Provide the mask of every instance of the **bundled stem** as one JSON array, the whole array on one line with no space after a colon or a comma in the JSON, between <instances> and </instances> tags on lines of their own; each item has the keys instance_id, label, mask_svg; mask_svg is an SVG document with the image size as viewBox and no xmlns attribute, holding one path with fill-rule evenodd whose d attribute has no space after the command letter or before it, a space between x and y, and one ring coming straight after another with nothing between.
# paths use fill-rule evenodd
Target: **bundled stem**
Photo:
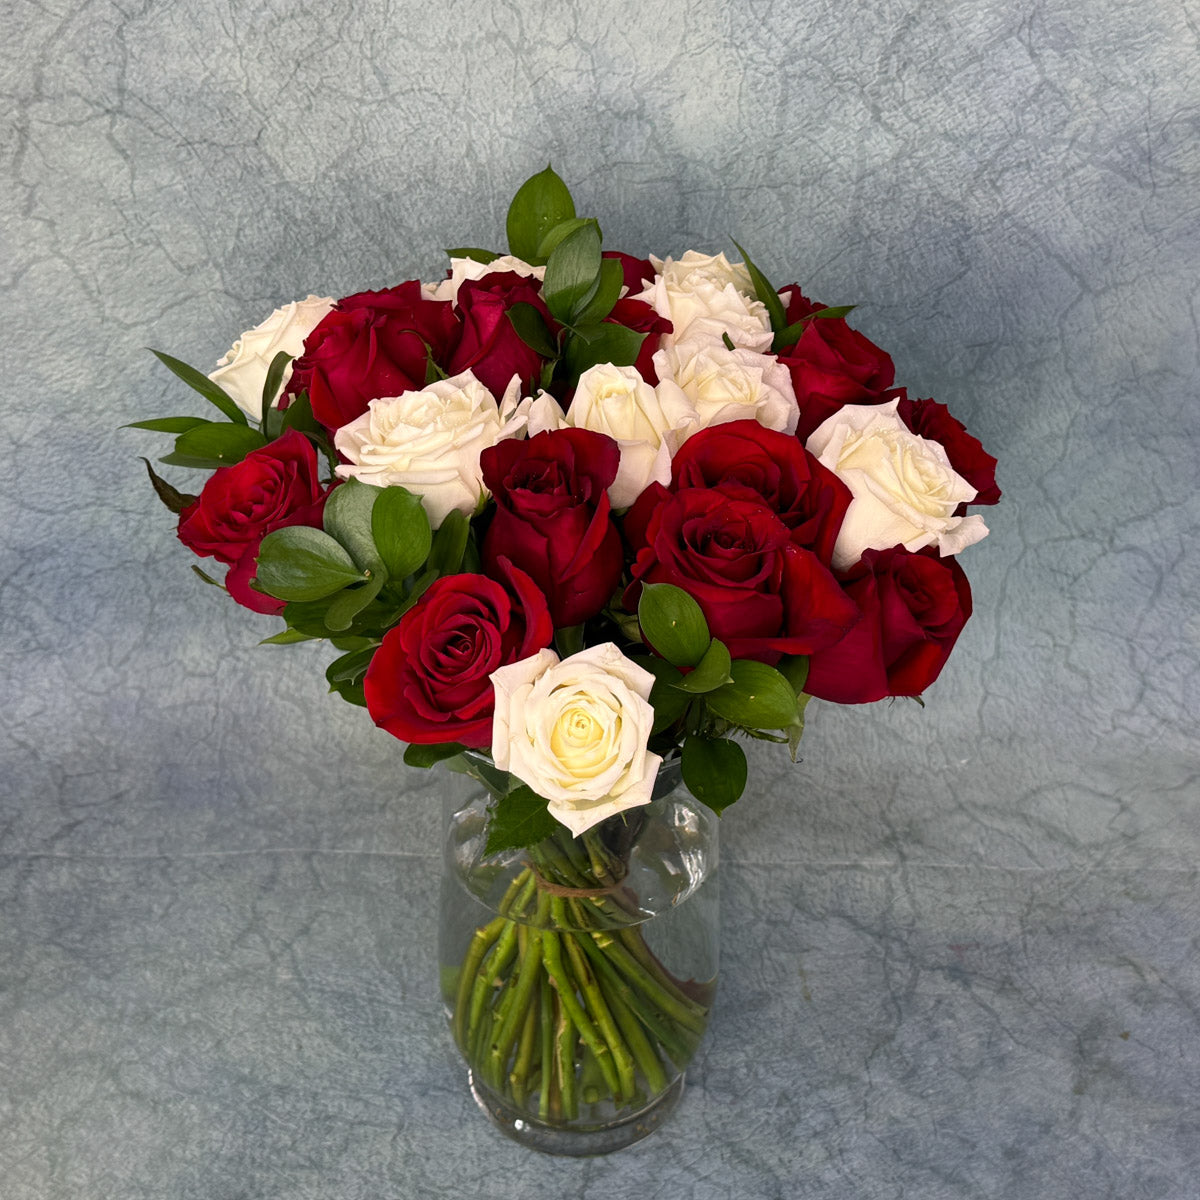
<instances>
[{"instance_id":1,"label":"bundled stem","mask_svg":"<svg viewBox=\"0 0 1200 1200\"><path fill-rule=\"evenodd\" d=\"M608 1104L614 1112L635 1111L669 1088L674 1074L665 1063L682 1069L690 1058L707 1023L708 1009L681 987L649 949L640 926L645 917L632 893L622 885L626 863L592 831L575 840L565 831L529 851L527 863L511 882L500 903L498 916L475 930L462 961L452 1021L454 1036L478 1080L513 1106L544 1122L579 1119L581 1105Z\"/></svg>"}]
</instances>

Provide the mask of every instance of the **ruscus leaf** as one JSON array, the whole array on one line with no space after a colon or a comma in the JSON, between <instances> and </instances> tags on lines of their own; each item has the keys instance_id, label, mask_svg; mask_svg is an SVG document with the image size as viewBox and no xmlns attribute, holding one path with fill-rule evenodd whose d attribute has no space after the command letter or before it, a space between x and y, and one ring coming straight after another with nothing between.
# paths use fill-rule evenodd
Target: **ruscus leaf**
<instances>
[{"instance_id":1,"label":"ruscus leaf","mask_svg":"<svg viewBox=\"0 0 1200 1200\"><path fill-rule=\"evenodd\" d=\"M221 411L233 423L244 426L248 424L246 415L226 392L204 374L178 359L157 350L151 348L150 352L180 379Z\"/></svg>"},{"instance_id":2,"label":"ruscus leaf","mask_svg":"<svg viewBox=\"0 0 1200 1200\"><path fill-rule=\"evenodd\" d=\"M551 167L547 166L545 170L532 176L521 185L511 203L506 217L506 233L510 251L515 256L533 265L540 265L547 260L537 253L542 240L551 228L575 217L575 207L569 189Z\"/></svg>"},{"instance_id":3,"label":"ruscus leaf","mask_svg":"<svg viewBox=\"0 0 1200 1200\"><path fill-rule=\"evenodd\" d=\"M696 798L719 814L740 798L744 791L748 775L747 760L741 747L730 739L690 736L683 742L681 762L683 780L688 789Z\"/></svg>"},{"instance_id":4,"label":"ruscus leaf","mask_svg":"<svg viewBox=\"0 0 1200 1200\"><path fill-rule=\"evenodd\" d=\"M669 662L677 666L696 666L707 652L711 640L706 620L698 603L684 590L669 584L645 584L639 599L638 616L640 625L648 644Z\"/></svg>"}]
</instances>

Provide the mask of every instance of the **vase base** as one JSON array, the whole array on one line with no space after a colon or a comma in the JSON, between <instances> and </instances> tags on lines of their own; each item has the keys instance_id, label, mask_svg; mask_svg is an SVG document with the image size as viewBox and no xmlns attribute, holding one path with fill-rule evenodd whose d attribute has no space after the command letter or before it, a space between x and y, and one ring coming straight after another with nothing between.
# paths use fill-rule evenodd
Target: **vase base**
<instances>
[{"instance_id":1,"label":"vase base","mask_svg":"<svg viewBox=\"0 0 1200 1200\"><path fill-rule=\"evenodd\" d=\"M673 1111L683 1093L684 1078L681 1074L669 1087L644 1108L623 1118L599 1125L563 1127L546 1124L511 1106L478 1085L472 1072L467 1072L473 1098L488 1119L507 1136L525 1146L551 1155L581 1157L607 1154L631 1145L646 1137L661 1125Z\"/></svg>"}]
</instances>

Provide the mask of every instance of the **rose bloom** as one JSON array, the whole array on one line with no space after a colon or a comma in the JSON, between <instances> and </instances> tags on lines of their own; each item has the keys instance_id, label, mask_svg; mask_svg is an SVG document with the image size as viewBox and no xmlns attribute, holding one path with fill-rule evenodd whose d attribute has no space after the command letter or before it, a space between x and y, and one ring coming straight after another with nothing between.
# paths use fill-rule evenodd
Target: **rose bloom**
<instances>
[{"instance_id":1,"label":"rose bloom","mask_svg":"<svg viewBox=\"0 0 1200 1200\"><path fill-rule=\"evenodd\" d=\"M798 342L778 352L779 361L789 370L801 414L797 434L804 441L827 418L846 404L879 404L899 394L893 387L894 369L890 356L841 318L818 318L808 322ZM796 284L780 292L786 303L786 321L791 324L828 306L807 300Z\"/></svg>"},{"instance_id":2,"label":"rose bloom","mask_svg":"<svg viewBox=\"0 0 1200 1200\"><path fill-rule=\"evenodd\" d=\"M866 549L883 549L899 544L912 551L934 544L942 555L951 555L982 539L989 532L980 516L955 516L958 506L974 499L975 489L952 469L944 447L911 433L897 414L897 399L878 406L848 405L826 420L807 441L807 448L846 483L854 497L840 529L833 556L834 569L844 569L855 563Z\"/></svg>"},{"instance_id":3,"label":"rose bloom","mask_svg":"<svg viewBox=\"0 0 1200 1200\"><path fill-rule=\"evenodd\" d=\"M196 500L181 511L177 537L198 555L212 557L231 566L224 584L236 602L255 611L274 614L282 611L284 603L248 587L255 572L257 550L264 536L277 529L293 525L320 526L326 493L319 482L316 453L306 436L291 429L270 444L249 453L241 462L215 470Z\"/></svg>"},{"instance_id":4,"label":"rose bloom","mask_svg":"<svg viewBox=\"0 0 1200 1200\"><path fill-rule=\"evenodd\" d=\"M562 661L552 650L543 649L536 655L492 672L496 700L491 752L497 767L514 775L548 801L548 811L576 837L611 815L650 802L661 757L647 750L655 713L648 700L655 677L626 658L613 643L604 643L586 649Z\"/></svg>"},{"instance_id":5,"label":"rose bloom","mask_svg":"<svg viewBox=\"0 0 1200 1200\"><path fill-rule=\"evenodd\" d=\"M367 708L376 724L403 741L421 744L456 742L481 750L491 747L494 694L490 676L497 668L531 656L552 641L553 627L544 597L528 575L501 559L499 579L476 574L462 574L438 578L383 639L371 662L363 682Z\"/></svg>"},{"instance_id":6,"label":"rose bloom","mask_svg":"<svg viewBox=\"0 0 1200 1200\"><path fill-rule=\"evenodd\" d=\"M691 436L673 458L671 479L676 488L715 488L729 495L763 502L789 530L792 542L815 553L822 564L829 566L840 525L853 496L844 483L825 467L792 436L762 427L758 422L743 420L712 427Z\"/></svg>"},{"instance_id":7,"label":"rose bloom","mask_svg":"<svg viewBox=\"0 0 1200 1200\"><path fill-rule=\"evenodd\" d=\"M897 414L913 434L943 445L953 469L976 489L976 495L969 503L976 505L989 505L998 503L1001 493L995 482L996 459L984 450L981 443L969 433L961 423L953 417L945 406L931 399L913 400L905 395L899 398Z\"/></svg>"},{"instance_id":8,"label":"rose bloom","mask_svg":"<svg viewBox=\"0 0 1200 1200\"><path fill-rule=\"evenodd\" d=\"M808 654L834 643L854 622L858 611L817 556L793 543L787 526L756 497L731 496L719 489L685 488L673 494L652 484L625 517L625 534L636 555L632 570L634 582L624 593L625 608L635 613L642 583L670 583L689 593L698 603L714 636L725 642L732 656L775 664L783 654Z\"/></svg>"},{"instance_id":9,"label":"rose bloom","mask_svg":"<svg viewBox=\"0 0 1200 1200\"><path fill-rule=\"evenodd\" d=\"M898 546L884 550L867 550L843 577L843 587L860 609L862 616L839 642L811 657L805 692L836 703L864 703L890 696L917 696L936 680L973 608L967 578L955 558L938 558L931 548L913 554Z\"/></svg>"},{"instance_id":10,"label":"rose bloom","mask_svg":"<svg viewBox=\"0 0 1200 1200\"><path fill-rule=\"evenodd\" d=\"M487 275L508 272L524 277L542 281L545 274L545 266L534 266L512 255L503 255L486 264L469 258L452 257L448 277L436 283L422 285L422 293L430 299L456 302L462 283L480 279Z\"/></svg>"},{"instance_id":11,"label":"rose bloom","mask_svg":"<svg viewBox=\"0 0 1200 1200\"><path fill-rule=\"evenodd\" d=\"M619 531L612 520L608 490L616 477L621 453L612 438L587 430L567 428L539 433L526 441L504 440L481 454L482 478L497 502L482 545L482 559L488 572L504 557L528 573L545 593L556 628L576 625L599 613L619 584L624 562Z\"/></svg>"},{"instance_id":12,"label":"rose bloom","mask_svg":"<svg viewBox=\"0 0 1200 1200\"><path fill-rule=\"evenodd\" d=\"M218 362L215 370L207 376L226 392L244 412L257 420L262 415L262 392L272 360L281 351L295 359L302 353L305 339L331 310L336 301L309 294L304 300L293 302L276 309L264 322L244 333ZM285 389L293 369L289 362L282 376L281 387Z\"/></svg>"},{"instance_id":13,"label":"rose bloom","mask_svg":"<svg viewBox=\"0 0 1200 1200\"><path fill-rule=\"evenodd\" d=\"M725 332L733 343L758 351L766 351L774 340L765 306L754 297L754 288L744 264L731 264L724 255L706 256L689 250L679 260L650 258L658 272L654 281L635 297L652 305L659 314L672 322L674 332L664 338L664 346L689 337L720 343Z\"/></svg>"},{"instance_id":14,"label":"rose bloom","mask_svg":"<svg viewBox=\"0 0 1200 1200\"><path fill-rule=\"evenodd\" d=\"M674 382L693 404L698 418L695 429L743 419L753 419L768 428L794 433L799 419L799 411L788 371L773 356L742 348L728 349L721 341L696 343L691 338L655 353L653 359L658 379Z\"/></svg>"},{"instance_id":15,"label":"rose bloom","mask_svg":"<svg viewBox=\"0 0 1200 1200\"><path fill-rule=\"evenodd\" d=\"M650 482L667 483L671 477L671 458L697 420L695 410L679 388L668 386L652 387L644 381L634 368L603 364L588 369L580 377L566 415L550 394L541 393L530 408L529 423L530 434L568 427L587 429L614 438L620 450L620 466L608 493L613 507L621 510L632 504Z\"/></svg>"},{"instance_id":16,"label":"rose bloom","mask_svg":"<svg viewBox=\"0 0 1200 1200\"><path fill-rule=\"evenodd\" d=\"M430 352L438 365L448 361L462 329L449 304L422 298L419 281L409 282L378 292L363 292L342 299L309 335L285 393L288 397L307 391L315 418L329 430L336 430L365 412L371 399L399 394L424 385Z\"/></svg>"},{"instance_id":17,"label":"rose bloom","mask_svg":"<svg viewBox=\"0 0 1200 1200\"><path fill-rule=\"evenodd\" d=\"M478 279L464 281L457 294L456 308L462 319L462 336L447 366L449 373L456 374L469 370L495 394L504 393L513 377L518 378L523 387L538 379L542 365L542 358L521 339L507 316L507 311L517 303L530 304L540 312L552 330L557 329L541 297L541 284L536 278L525 277L514 271L490 272Z\"/></svg>"},{"instance_id":18,"label":"rose bloom","mask_svg":"<svg viewBox=\"0 0 1200 1200\"><path fill-rule=\"evenodd\" d=\"M480 463L481 451L523 430L526 416L518 411L518 382L514 380L499 405L490 391L469 371L450 379L438 380L424 388L370 401L367 412L335 433L335 447L349 462L335 468L341 479L353 478L378 487L401 485L420 497L433 529L438 528L452 510L457 510L469 517L476 512L486 495Z\"/></svg>"}]
</instances>

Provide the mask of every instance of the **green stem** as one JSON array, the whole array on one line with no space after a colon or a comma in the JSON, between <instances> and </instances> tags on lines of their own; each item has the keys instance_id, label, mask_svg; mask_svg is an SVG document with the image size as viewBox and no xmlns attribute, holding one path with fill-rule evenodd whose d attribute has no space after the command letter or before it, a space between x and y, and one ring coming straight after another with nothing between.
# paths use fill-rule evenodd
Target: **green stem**
<instances>
[{"instance_id":1,"label":"green stem","mask_svg":"<svg viewBox=\"0 0 1200 1200\"><path fill-rule=\"evenodd\" d=\"M482 960L503 929L505 922L504 917L497 917L486 925L475 930L466 956L463 963L458 983L453 1023L455 1041L464 1052L468 1050L467 1035L467 1018L472 985Z\"/></svg>"},{"instance_id":2,"label":"green stem","mask_svg":"<svg viewBox=\"0 0 1200 1200\"><path fill-rule=\"evenodd\" d=\"M667 1088L667 1079L661 1063L637 1019L620 998L606 987L602 980L601 987L615 1019L646 1082L650 1097L657 1096Z\"/></svg>"},{"instance_id":3,"label":"green stem","mask_svg":"<svg viewBox=\"0 0 1200 1200\"><path fill-rule=\"evenodd\" d=\"M544 1121L548 1120L550 1113L550 1094L551 1090L554 1036L552 1008L552 998L553 994L548 975L543 971L539 978L539 998L541 1049L541 1075L538 1110L539 1118Z\"/></svg>"},{"instance_id":4,"label":"green stem","mask_svg":"<svg viewBox=\"0 0 1200 1200\"><path fill-rule=\"evenodd\" d=\"M620 1087L620 1101L627 1103L632 1100L635 1088L633 1058L620 1033L604 999L595 977L589 968L577 936L563 935L573 975L586 1000L588 1009L611 1051Z\"/></svg>"},{"instance_id":5,"label":"green stem","mask_svg":"<svg viewBox=\"0 0 1200 1200\"><path fill-rule=\"evenodd\" d=\"M491 1041L489 1057L489 1075L498 1081L502 1081L506 1062L512 1046L524 1024L540 971L542 959L542 932L538 929L521 927L523 945L520 952L520 962L515 974L515 982L510 978L499 1024ZM538 916L544 917L543 909L547 907L539 895Z\"/></svg>"},{"instance_id":6,"label":"green stem","mask_svg":"<svg viewBox=\"0 0 1200 1200\"><path fill-rule=\"evenodd\" d=\"M467 1034L468 1043L475 1046L479 1022L488 999L489 993L501 971L505 969L516 952L518 926L510 920L506 920L505 925L495 943L495 947L482 970L477 973L473 986ZM517 905L523 908L536 886L534 875L530 872L517 894Z\"/></svg>"},{"instance_id":7,"label":"green stem","mask_svg":"<svg viewBox=\"0 0 1200 1200\"><path fill-rule=\"evenodd\" d=\"M525 1104L526 1088L533 1057L539 1019L539 997L536 991L528 1007L513 1069L509 1077L512 1098L515 1105L520 1108Z\"/></svg>"},{"instance_id":8,"label":"green stem","mask_svg":"<svg viewBox=\"0 0 1200 1200\"><path fill-rule=\"evenodd\" d=\"M684 1066L691 1052L686 1034L669 1016L654 1008L625 981L592 938L580 942L587 951L604 983L607 992L614 993L634 1015L677 1065Z\"/></svg>"},{"instance_id":9,"label":"green stem","mask_svg":"<svg viewBox=\"0 0 1200 1200\"><path fill-rule=\"evenodd\" d=\"M703 1010L690 1001L680 999L665 988L661 981L649 973L645 966L638 962L622 942L618 942L608 931L595 932L592 937L611 963L620 971L625 978L659 1009L697 1034L703 1034L706 1024Z\"/></svg>"},{"instance_id":10,"label":"green stem","mask_svg":"<svg viewBox=\"0 0 1200 1200\"><path fill-rule=\"evenodd\" d=\"M611 1051L584 1010L575 994L571 978L562 961L559 935L546 929L543 933L543 955L547 971L557 990L560 1001L581 1036L596 1056L605 1075L605 1079L614 1098L619 1098L621 1089L616 1070L613 1064Z\"/></svg>"},{"instance_id":11,"label":"green stem","mask_svg":"<svg viewBox=\"0 0 1200 1200\"><path fill-rule=\"evenodd\" d=\"M573 1120L578 1118L578 1104L575 1085L575 1049L578 1039L568 1008L562 1001L561 991L557 996L556 1005L558 1015L555 1040L555 1073L563 1112L566 1119Z\"/></svg>"},{"instance_id":12,"label":"green stem","mask_svg":"<svg viewBox=\"0 0 1200 1200\"><path fill-rule=\"evenodd\" d=\"M630 954L659 986L671 996L699 1017L704 1017L708 1010L685 993L650 950L639 928L626 926L617 930L616 934Z\"/></svg>"}]
</instances>

